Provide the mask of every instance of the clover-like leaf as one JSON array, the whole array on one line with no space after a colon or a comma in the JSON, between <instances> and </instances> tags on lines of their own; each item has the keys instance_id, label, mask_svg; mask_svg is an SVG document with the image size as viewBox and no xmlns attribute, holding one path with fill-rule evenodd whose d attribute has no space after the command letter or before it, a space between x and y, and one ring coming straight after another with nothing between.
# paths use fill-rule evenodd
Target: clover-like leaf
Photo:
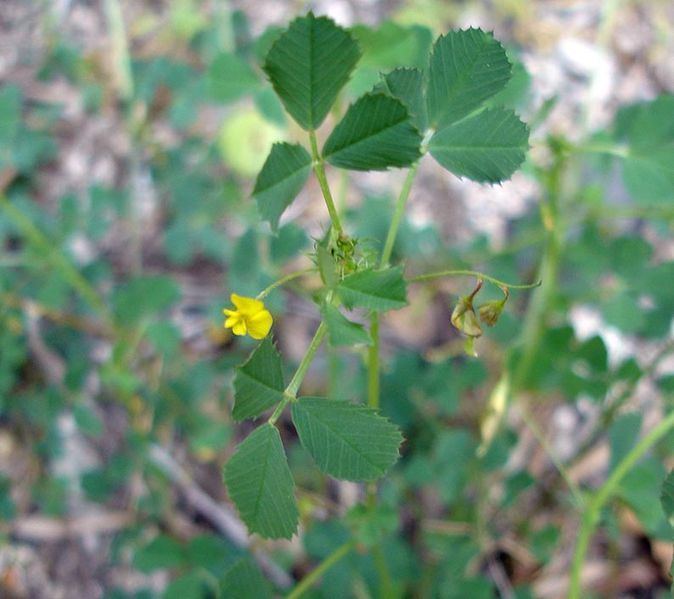
<instances>
[{"instance_id":1,"label":"clover-like leaf","mask_svg":"<svg viewBox=\"0 0 674 599\"><path fill-rule=\"evenodd\" d=\"M374 311L385 311L402 308L407 305L406 288L402 266L378 270L367 270L354 273L344 278L337 286L337 292L344 303L351 307L359 307Z\"/></svg>"},{"instance_id":2,"label":"clover-like leaf","mask_svg":"<svg viewBox=\"0 0 674 599\"><path fill-rule=\"evenodd\" d=\"M502 89L509 80L511 73L511 67L504 49L491 33L487 33L479 29L471 28L467 30L452 31L438 38L434 44L430 58L427 97L428 116L430 124L437 129L455 122L479 108L484 101Z\"/></svg>"},{"instance_id":3,"label":"clover-like leaf","mask_svg":"<svg viewBox=\"0 0 674 599\"><path fill-rule=\"evenodd\" d=\"M273 596L269 583L264 577L255 563L249 558L242 558L226 571L223 577L223 587L226 591L226 596L231 599L248 599L252 597L259 599L271 598Z\"/></svg>"},{"instance_id":4,"label":"clover-like leaf","mask_svg":"<svg viewBox=\"0 0 674 599\"><path fill-rule=\"evenodd\" d=\"M424 85L425 85L423 73L419 69L411 68L398 68L383 76L384 88L390 95L400 100L407 108L414 124L420 131L424 131L427 126L427 113L424 92Z\"/></svg>"},{"instance_id":5,"label":"clover-like leaf","mask_svg":"<svg viewBox=\"0 0 674 599\"><path fill-rule=\"evenodd\" d=\"M496 183L507 179L523 164L528 146L529 129L512 111L503 109L488 109L462 120L436 132L429 143L429 149L432 156L445 168L458 176L464 176L478 182Z\"/></svg>"},{"instance_id":6,"label":"clover-like leaf","mask_svg":"<svg viewBox=\"0 0 674 599\"><path fill-rule=\"evenodd\" d=\"M335 346L349 346L359 344L364 344L369 345L372 341L369 334L362 325L353 322L347 319L335 306L328 304L323 308L323 315L328 328L328 337L330 345Z\"/></svg>"},{"instance_id":7,"label":"clover-like leaf","mask_svg":"<svg viewBox=\"0 0 674 599\"><path fill-rule=\"evenodd\" d=\"M302 145L283 142L274 144L257 178L252 196L256 199L258 209L263 219L269 222L273 231L277 231L280 217L283 212L292 202L303 187L311 171L311 157Z\"/></svg>"},{"instance_id":8,"label":"clover-like leaf","mask_svg":"<svg viewBox=\"0 0 674 599\"><path fill-rule=\"evenodd\" d=\"M270 337L266 337L251 354L247 361L236 369L236 374L234 379L235 401L233 416L236 421L256 417L275 404L282 398L284 387L281 358Z\"/></svg>"},{"instance_id":9,"label":"clover-like leaf","mask_svg":"<svg viewBox=\"0 0 674 599\"><path fill-rule=\"evenodd\" d=\"M623 170L623 179L630 194L635 200L647 203L658 203L671 202L674 196L674 95L663 95L650 102L623 107L617 116L614 137L616 142L628 144L622 150L621 158Z\"/></svg>"},{"instance_id":10,"label":"clover-like leaf","mask_svg":"<svg viewBox=\"0 0 674 599\"><path fill-rule=\"evenodd\" d=\"M671 525L674 526L674 469L668 475L663 482L661 490L661 496L660 496L662 508Z\"/></svg>"},{"instance_id":11,"label":"clover-like leaf","mask_svg":"<svg viewBox=\"0 0 674 599\"><path fill-rule=\"evenodd\" d=\"M310 12L306 16L295 19L288 28L274 43L267 54L263 68L287 111L300 126L306 130L316 129L322 123L333 104L339 92L348 80L352 71L361 56L358 45L349 32L338 26L328 17L316 17Z\"/></svg>"},{"instance_id":12,"label":"clover-like leaf","mask_svg":"<svg viewBox=\"0 0 674 599\"><path fill-rule=\"evenodd\" d=\"M363 96L350 106L343 118L332 131L323 148L323 156L331 164L338 167L353 170L384 170L390 167L402 167L411 165L420 157L421 135L413 123L408 110L400 100L381 93L370 93Z\"/></svg>"},{"instance_id":13,"label":"clover-like leaf","mask_svg":"<svg viewBox=\"0 0 674 599\"><path fill-rule=\"evenodd\" d=\"M248 436L240 445L225 467L224 478L230 496L237 508L242 519L251 533L256 532L266 538L291 538L297 528L299 516L294 495L294 482L291 474L278 430L272 425L268 423L261 426Z\"/></svg>"},{"instance_id":14,"label":"clover-like leaf","mask_svg":"<svg viewBox=\"0 0 674 599\"><path fill-rule=\"evenodd\" d=\"M339 479L354 480L371 480L381 477L395 463L399 456L399 448L403 438L397 427L372 409L346 401L311 397L303 397L292 405L292 418L303 446L308 450L322 471Z\"/></svg>"}]
</instances>

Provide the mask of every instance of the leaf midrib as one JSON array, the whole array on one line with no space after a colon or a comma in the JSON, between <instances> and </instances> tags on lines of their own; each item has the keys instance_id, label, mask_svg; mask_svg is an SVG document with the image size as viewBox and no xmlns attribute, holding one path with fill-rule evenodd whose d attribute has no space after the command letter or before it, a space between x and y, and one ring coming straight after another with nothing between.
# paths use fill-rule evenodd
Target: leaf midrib
<instances>
[{"instance_id":1,"label":"leaf midrib","mask_svg":"<svg viewBox=\"0 0 674 599\"><path fill-rule=\"evenodd\" d=\"M309 170L311 167L310 161L308 164L304 164L300 167L295 169L294 171L280 179L277 180L271 184L263 188L258 190L254 190L253 197L256 197L273 189L273 188L281 185L290 179L297 176L300 172L305 169Z\"/></svg>"}]
</instances>

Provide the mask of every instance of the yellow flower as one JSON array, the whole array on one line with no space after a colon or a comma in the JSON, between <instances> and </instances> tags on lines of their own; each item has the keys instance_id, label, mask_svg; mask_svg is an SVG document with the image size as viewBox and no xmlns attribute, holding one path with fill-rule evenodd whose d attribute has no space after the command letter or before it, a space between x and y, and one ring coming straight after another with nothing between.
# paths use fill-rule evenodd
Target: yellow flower
<instances>
[{"instance_id":1,"label":"yellow flower","mask_svg":"<svg viewBox=\"0 0 674 599\"><path fill-rule=\"evenodd\" d=\"M232 293L230 297L231 301L236 308L235 310L225 309L223 311L227 318L224 324L224 328L231 328L234 334L242 336L247 334L256 339L262 339L267 336L271 328L273 321L272 317L262 301L253 298L245 297Z\"/></svg>"}]
</instances>

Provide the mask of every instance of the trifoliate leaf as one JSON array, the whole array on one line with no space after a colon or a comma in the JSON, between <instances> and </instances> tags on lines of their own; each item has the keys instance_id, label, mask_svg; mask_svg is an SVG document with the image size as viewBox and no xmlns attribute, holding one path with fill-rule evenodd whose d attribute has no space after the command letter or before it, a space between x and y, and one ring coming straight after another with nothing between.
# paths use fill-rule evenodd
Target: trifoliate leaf
<instances>
[{"instance_id":1,"label":"trifoliate leaf","mask_svg":"<svg viewBox=\"0 0 674 599\"><path fill-rule=\"evenodd\" d=\"M284 388L281 359L270 337L266 337L258 346L243 365L237 368L234 380L235 396L235 403L233 411L234 420L240 420L257 417L269 408L279 402L282 397Z\"/></svg>"},{"instance_id":2,"label":"trifoliate leaf","mask_svg":"<svg viewBox=\"0 0 674 599\"><path fill-rule=\"evenodd\" d=\"M332 106L340 90L344 86L360 57L359 48L351 34L326 17L316 17L310 12L306 16L295 19L288 28L274 43L267 54L263 68L287 111L302 128L309 130L318 128Z\"/></svg>"},{"instance_id":3,"label":"trifoliate leaf","mask_svg":"<svg viewBox=\"0 0 674 599\"><path fill-rule=\"evenodd\" d=\"M225 467L224 476L228 491L250 533L257 533L266 538L291 538L297 528L299 516L294 495L294 482L287 461L278 430L272 425L268 423L261 426L248 436L240 445Z\"/></svg>"},{"instance_id":4,"label":"trifoliate leaf","mask_svg":"<svg viewBox=\"0 0 674 599\"><path fill-rule=\"evenodd\" d=\"M337 478L349 480L371 480L381 477L395 463L399 456L399 448L403 438L397 427L372 409L345 401L306 397L294 403L292 407L292 418L303 446L308 450L322 471Z\"/></svg>"},{"instance_id":5,"label":"trifoliate leaf","mask_svg":"<svg viewBox=\"0 0 674 599\"><path fill-rule=\"evenodd\" d=\"M383 170L388 168L409 166L419 158L420 152L421 135L414 125L407 109L401 101L381 93L372 93L363 96L350 106L340 123L336 126L328 138L323 149L323 156L331 164L338 167L353 170Z\"/></svg>"},{"instance_id":6,"label":"trifoliate leaf","mask_svg":"<svg viewBox=\"0 0 674 599\"><path fill-rule=\"evenodd\" d=\"M453 31L438 38L433 47L430 59L427 98L428 116L430 124L435 128L441 128L453 123L466 116L481 106L484 101L502 89L510 78L511 68L504 49L491 33L472 28L467 30Z\"/></svg>"},{"instance_id":7,"label":"trifoliate leaf","mask_svg":"<svg viewBox=\"0 0 674 599\"><path fill-rule=\"evenodd\" d=\"M276 233L281 214L292 202L303 187L311 171L311 157L304 147L299 144L291 144L283 142L274 144L257 178L252 196L256 199L258 209L263 219L270 222L272 230Z\"/></svg>"},{"instance_id":8,"label":"trifoliate leaf","mask_svg":"<svg viewBox=\"0 0 674 599\"><path fill-rule=\"evenodd\" d=\"M458 176L464 176L478 182L496 183L508 179L523 163L528 146L529 129L512 111L501 109L488 109L438 131L432 137L429 146L431 155L445 168Z\"/></svg>"},{"instance_id":9,"label":"trifoliate leaf","mask_svg":"<svg viewBox=\"0 0 674 599\"><path fill-rule=\"evenodd\" d=\"M380 270L368 270L354 273L344 278L337 286L337 292L344 303L351 307L359 307L375 311L385 311L402 308L407 305L406 290L406 283L403 277L403 271L402 266Z\"/></svg>"},{"instance_id":10,"label":"trifoliate leaf","mask_svg":"<svg viewBox=\"0 0 674 599\"><path fill-rule=\"evenodd\" d=\"M328 328L328 337L330 345L335 346L349 346L359 344L371 344L371 337L362 325L352 322L345 317L335 306L328 304L323 308L323 315Z\"/></svg>"}]
</instances>

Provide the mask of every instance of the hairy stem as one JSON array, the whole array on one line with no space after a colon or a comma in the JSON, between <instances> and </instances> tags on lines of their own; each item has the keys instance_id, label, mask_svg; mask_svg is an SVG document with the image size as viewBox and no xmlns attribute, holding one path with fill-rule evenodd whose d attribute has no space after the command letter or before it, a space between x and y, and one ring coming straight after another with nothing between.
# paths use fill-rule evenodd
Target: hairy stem
<instances>
[{"instance_id":1,"label":"hairy stem","mask_svg":"<svg viewBox=\"0 0 674 599\"><path fill-rule=\"evenodd\" d=\"M330 190L325 171L323 159L319 153L315 131L311 130L309 134L313 163L313 168L319 183L332 223L333 227L338 234L343 231L339 215L337 210Z\"/></svg>"},{"instance_id":2,"label":"hairy stem","mask_svg":"<svg viewBox=\"0 0 674 599\"><path fill-rule=\"evenodd\" d=\"M257 295L256 299L261 300L267 296L275 289L291 281L304 275L312 272L316 272L317 269L315 267L311 267L301 270L292 272L279 279L267 287Z\"/></svg>"},{"instance_id":3,"label":"hairy stem","mask_svg":"<svg viewBox=\"0 0 674 599\"><path fill-rule=\"evenodd\" d=\"M382 268L388 265L394 245L410 193L412 185L416 176L419 163L417 161L409 170L405 179L396 203L394 213L388 231L381 257L380 264Z\"/></svg>"}]
</instances>

